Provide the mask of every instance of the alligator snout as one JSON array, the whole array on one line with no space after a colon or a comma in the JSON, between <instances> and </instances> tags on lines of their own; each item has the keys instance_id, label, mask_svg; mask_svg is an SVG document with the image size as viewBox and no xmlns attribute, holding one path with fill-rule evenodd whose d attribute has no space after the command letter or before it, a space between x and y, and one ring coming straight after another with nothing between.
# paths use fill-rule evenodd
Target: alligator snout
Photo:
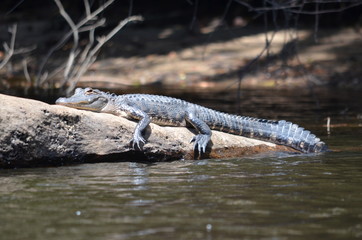
<instances>
[{"instance_id":1,"label":"alligator snout","mask_svg":"<svg viewBox=\"0 0 362 240\"><path fill-rule=\"evenodd\" d=\"M61 97L63 98L58 98L55 103L58 104L64 104L66 102L66 98L65 98Z\"/></svg>"}]
</instances>

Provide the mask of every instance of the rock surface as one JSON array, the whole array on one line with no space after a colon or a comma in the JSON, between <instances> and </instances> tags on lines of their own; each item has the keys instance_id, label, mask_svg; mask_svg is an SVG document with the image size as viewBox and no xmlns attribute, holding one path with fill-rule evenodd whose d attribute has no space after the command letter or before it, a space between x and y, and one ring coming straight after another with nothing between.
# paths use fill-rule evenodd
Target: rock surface
<instances>
[{"instance_id":1,"label":"rock surface","mask_svg":"<svg viewBox=\"0 0 362 240\"><path fill-rule=\"evenodd\" d=\"M189 142L196 131L192 129L177 127L163 127L153 124L146 129L145 136L147 142L144 146L142 151L135 150L129 145L136 123L123 118L108 114L83 111L56 105L51 105L38 101L4 95L0 94L0 168L46 166L86 162L117 161L125 160L130 161L163 161L181 159L194 159L193 146ZM216 158L239 157L245 155L269 151L294 151L289 148L261 141L219 132L213 131L210 148L201 158Z\"/></svg>"}]
</instances>

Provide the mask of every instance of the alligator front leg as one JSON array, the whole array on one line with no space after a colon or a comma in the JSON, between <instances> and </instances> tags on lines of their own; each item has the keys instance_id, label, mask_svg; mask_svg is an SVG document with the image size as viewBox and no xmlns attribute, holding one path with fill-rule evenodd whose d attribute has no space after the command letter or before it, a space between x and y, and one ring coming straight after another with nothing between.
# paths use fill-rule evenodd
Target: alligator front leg
<instances>
[{"instance_id":1,"label":"alligator front leg","mask_svg":"<svg viewBox=\"0 0 362 240\"><path fill-rule=\"evenodd\" d=\"M126 112L128 118L139 120L134 130L133 137L133 138L131 142L134 149L135 148L136 150L136 145L140 150L142 149L142 145L146 143L146 140L142 137L142 132L147 128L151 121L151 119L148 115L148 114L137 108L126 106L128 107L123 107L122 111Z\"/></svg>"},{"instance_id":2,"label":"alligator front leg","mask_svg":"<svg viewBox=\"0 0 362 240\"><path fill-rule=\"evenodd\" d=\"M206 150L207 145L211 138L211 131L208 125L204 122L198 118L197 118L192 109L191 110L187 112L186 119L186 120L194 126L199 132L199 134L193 137L190 142L194 142L194 151L198 150L199 153L204 153Z\"/></svg>"}]
</instances>

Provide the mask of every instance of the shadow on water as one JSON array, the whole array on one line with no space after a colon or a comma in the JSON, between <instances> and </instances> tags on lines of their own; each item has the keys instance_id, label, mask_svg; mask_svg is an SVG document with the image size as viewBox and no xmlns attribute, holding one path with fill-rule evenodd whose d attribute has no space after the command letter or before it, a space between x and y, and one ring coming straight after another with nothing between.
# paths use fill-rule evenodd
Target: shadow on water
<instances>
[{"instance_id":1,"label":"shadow on water","mask_svg":"<svg viewBox=\"0 0 362 240\"><path fill-rule=\"evenodd\" d=\"M244 115L267 118L284 119L295 122L313 131L330 145L335 151L322 154L297 155L282 153L264 154L241 158L167 162L151 164L131 162L119 162L88 164L50 168L0 170L0 229L3 239L192 239L356 239L362 238L362 155L361 100L358 92L319 92L314 99L309 92L270 91L250 90L243 92L240 111ZM174 96L231 113L237 112L234 93L220 94L201 93L196 96L178 92L170 92ZM332 127L328 133L324 125L327 117L331 118Z\"/></svg>"}]
</instances>

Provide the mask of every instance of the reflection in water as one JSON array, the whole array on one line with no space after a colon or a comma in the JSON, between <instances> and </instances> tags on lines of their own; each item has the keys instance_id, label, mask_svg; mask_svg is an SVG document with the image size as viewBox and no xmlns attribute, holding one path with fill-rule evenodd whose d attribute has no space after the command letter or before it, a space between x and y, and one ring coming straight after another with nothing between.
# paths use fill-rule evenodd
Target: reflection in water
<instances>
[{"instance_id":1,"label":"reflection in water","mask_svg":"<svg viewBox=\"0 0 362 240\"><path fill-rule=\"evenodd\" d=\"M362 237L362 157L362 131L354 118L361 109L357 106L344 101L344 97L338 98L334 95L325 97L334 99L333 104L320 101L321 110L315 111L315 102L304 98L289 105L284 101L284 106L290 110L284 117L297 122L305 122L305 128L312 127L334 149L338 151L323 154L297 155L282 153L263 154L233 159L212 159L196 161L180 161L149 164L129 162L89 164L51 168L0 170L0 223L1 239L112 239L272 239L357 239ZM272 115L274 93L269 95L269 102L257 94L242 109L247 112L254 108L258 108L258 116L267 117ZM331 134L327 137L325 129L320 127L320 119L329 114L335 122L349 122L349 127L331 128ZM339 115L339 107L347 105L351 106L348 115ZM299 109L310 109L304 113Z\"/></svg>"},{"instance_id":2,"label":"reflection in water","mask_svg":"<svg viewBox=\"0 0 362 240\"><path fill-rule=\"evenodd\" d=\"M136 186L132 189L135 190L147 190L147 189L146 185L148 181L148 177L147 168L143 167L140 163L132 162L130 162L129 165L130 170L133 172L133 178L132 183Z\"/></svg>"}]
</instances>

